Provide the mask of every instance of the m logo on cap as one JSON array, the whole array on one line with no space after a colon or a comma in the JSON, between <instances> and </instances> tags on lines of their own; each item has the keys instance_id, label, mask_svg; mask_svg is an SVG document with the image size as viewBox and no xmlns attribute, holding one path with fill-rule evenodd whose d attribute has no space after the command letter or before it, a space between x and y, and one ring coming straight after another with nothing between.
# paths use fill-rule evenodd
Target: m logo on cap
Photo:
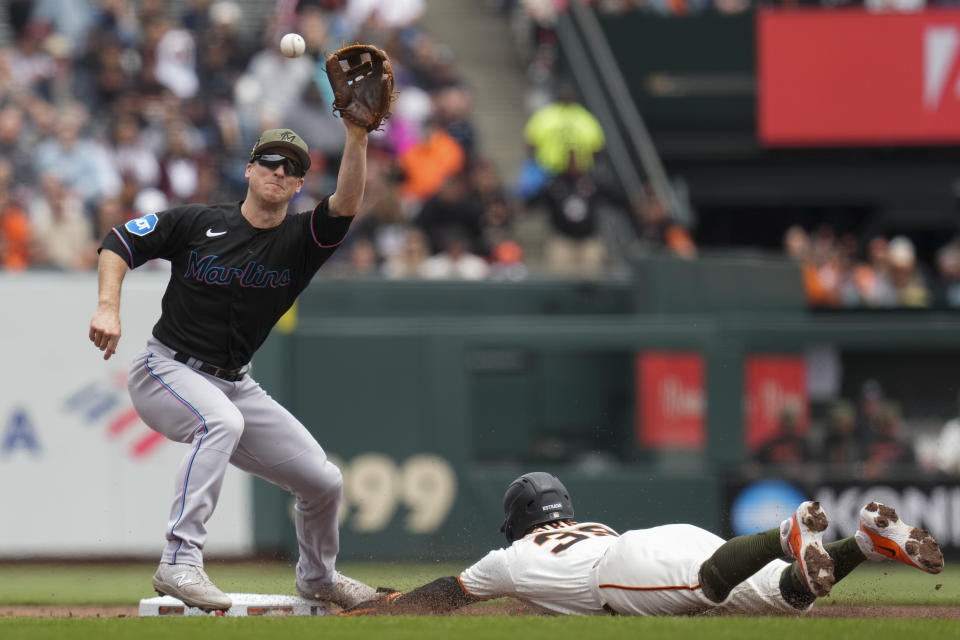
<instances>
[{"instance_id":1,"label":"m logo on cap","mask_svg":"<svg viewBox=\"0 0 960 640\"><path fill-rule=\"evenodd\" d=\"M254 156L268 149L272 150L278 147L285 148L294 153L304 171L309 170L311 163L308 147L303 139L295 131L288 129L270 129L262 132L250 154L250 162L254 161Z\"/></svg>"}]
</instances>

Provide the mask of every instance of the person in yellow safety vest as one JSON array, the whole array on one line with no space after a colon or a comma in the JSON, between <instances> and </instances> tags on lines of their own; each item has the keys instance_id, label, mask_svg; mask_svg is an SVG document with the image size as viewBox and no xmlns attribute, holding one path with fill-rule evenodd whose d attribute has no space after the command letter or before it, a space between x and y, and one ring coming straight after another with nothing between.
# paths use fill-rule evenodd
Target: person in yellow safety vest
<instances>
[{"instance_id":1,"label":"person in yellow safety vest","mask_svg":"<svg viewBox=\"0 0 960 640\"><path fill-rule=\"evenodd\" d=\"M572 159L582 172L589 172L593 165L594 155L605 147L604 133L597 119L584 107L575 100L572 88L568 86L561 86L557 92L555 101L536 110L525 125L524 137L532 148L535 161L550 174L559 174L566 170Z\"/></svg>"}]
</instances>

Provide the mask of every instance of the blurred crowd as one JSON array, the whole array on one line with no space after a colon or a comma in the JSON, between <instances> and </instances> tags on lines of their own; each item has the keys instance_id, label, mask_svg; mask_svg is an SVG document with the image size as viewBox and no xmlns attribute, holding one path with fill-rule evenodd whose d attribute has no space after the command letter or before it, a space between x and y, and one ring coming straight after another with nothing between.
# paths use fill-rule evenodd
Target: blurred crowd
<instances>
[{"instance_id":1,"label":"blurred crowd","mask_svg":"<svg viewBox=\"0 0 960 640\"><path fill-rule=\"evenodd\" d=\"M653 197L630 203L591 176L592 157L604 149L603 133L591 114L561 95L532 109L525 136L533 158L522 190L506 186L496 165L482 154L471 112L473 98L450 46L420 28L424 0L279 0L257 3L222 0L184 0L179 15L161 0L9 0L6 6L11 42L0 51L0 266L7 270L36 269L87 270L95 268L97 243L113 225L178 204L235 200L244 193L243 170L251 144L261 130L281 126L295 129L310 145L314 167L292 208L305 211L333 188L344 132L331 109L332 95L324 73L324 54L349 41L371 42L385 48L393 59L399 93L391 120L370 138L366 197L357 222L327 271L333 277L517 279L528 275L527 246L516 237L513 223L529 208L542 208L550 221L542 257L551 273L596 276L609 261L597 222L599 209L605 205L623 208L639 233L666 237L663 209ZM294 60L283 57L277 43L288 30L304 35L307 54ZM569 145L557 133L574 122L579 129Z\"/></svg>"},{"instance_id":2,"label":"blurred crowd","mask_svg":"<svg viewBox=\"0 0 960 640\"><path fill-rule=\"evenodd\" d=\"M907 235L875 236L862 243L854 234L839 234L827 223L808 230L797 224L786 229L783 243L786 254L801 265L807 303L815 307L838 308L897 308L960 307L960 236L946 240L933 256L919 256L913 241ZM555 66L558 56L555 29L558 17L574 2L588 5L600 13L615 14L633 11L653 11L666 14L692 13L710 10L727 13L769 5L795 6L803 4L835 6L861 4L874 9L923 8L925 0L867 0L863 2L752 2L748 0L523 0L493 0L506 12L522 11L530 20L532 27L526 35L526 47L530 51L528 103L535 109L557 98ZM675 222L660 202L651 197L644 205L633 209L639 238L678 256L693 257L697 252L691 232ZM930 5L957 5L956 0L943 0ZM535 173L537 164L531 163L528 173Z\"/></svg>"},{"instance_id":3,"label":"blurred crowd","mask_svg":"<svg viewBox=\"0 0 960 640\"><path fill-rule=\"evenodd\" d=\"M712 13L727 15L751 11L761 7L862 7L871 11L914 11L928 7L957 5L956 0L496 0L499 5L521 4L529 13L545 23L552 21L573 2L589 5L600 12L613 15L634 11L643 11L666 16L680 16Z\"/></svg>"},{"instance_id":4,"label":"blurred crowd","mask_svg":"<svg viewBox=\"0 0 960 640\"><path fill-rule=\"evenodd\" d=\"M787 255L800 263L807 303L812 306L834 308L960 308L960 236L948 239L937 249L930 266L919 260L914 243L907 235L873 236L862 248L852 234L836 234L831 225L820 225L810 233L800 225L793 225L784 233L784 248Z\"/></svg>"},{"instance_id":5,"label":"blurred crowd","mask_svg":"<svg viewBox=\"0 0 960 640\"><path fill-rule=\"evenodd\" d=\"M697 256L695 239L650 188L631 196L604 180L595 163L607 147L602 128L559 75L553 17L570 5L560 0L488 0L488 4L527 16L532 27L522 48L527 81L522 142L529 155L517 176L505 176L484 150L473 116L473 94L452 46L421 28L425 0L273 0L261 2L222 0L7 0L5 7L10 39L0 54L0 269L94 270L97 244L110 227L177 204L237 200L245 190L243 171L252 142L263 129L282 126L297 130L311 147L314 166L292 208L305 211L333 189L344 133L331 108L332 96L324 71L324 53L352 41L372 42L385 48L393 58L399 92L392 116L381 131L371 133L366 194L360 216L326 271L328 276L445 279L520 279L539 272L568 277L596 277L609 269L615 258L611 238L627 230L632 244L686 258ZM911 240L905 236L872 238L865 248L824 226L811 230L791 226L783 238L787 253L801 264L809 303L829 307L897 307L960 306L960 237L944 244L933 260L919 260ZM308 47L305 56L289 60L278 51L281 34L301 32ZM591 0L599 11L614 12L653 7L646 2ZM522 230L531 218L545 221L534 234ZM614 215L621 226L604 225Z\"/></svg>"},{"instance_id":6,"label":"blurred crowd","mask_svg":"<svg viewBox=\"0 0 960 640\"><path fill-rule=\"evenodd\" d=\"M957 396L956 415L936 429L916 428L903 413L901 403L886 394L881 384L875 378L862 382L858 399L854 401L839 397L829 403L817 428L804 428L802 412L798 407L785 406L781 409L777 432L753 453L754 462L762 468L776 468L778 473L803 476L815 469L829 473L854 476L861 479L870 480L928 473L960 474L960 392Z\"/></svg>"},{"instance_id":7,"label":"blurred crowd","mask_svg":"<svg viewBox=\"0 0 960 640\"><path fill-rule=\"evenodd\" d=\"M310 145L315 167L292 208L306 210L333 187L344 131L331 109L332 96L324 74L324 53L347 41L370 41L385 47L393 56L400 93L389 127L372 135L365 208L334 270L359 275L380 271L392 277L444 277L457 270L485 276L503 260L513 266L521 257L508 245L512 211L491 164L476 153L474 129L468 114L470 101L448 47L416 27L425 3L348 0L279 0L263 15L246 15L252 3L199 0L184 3L181 15L172 15L167 2L156 0L9 0L7 15L14 42L0 52L0 256L4 269L47 268L78 270L94 268L96 244L111 226L181 203L234 200L243 194L243 170L251 143L263 129L281 126L296 129ZM281 34L294 30L304 35L308 53L297 59L284 58L277 47ZM267 21L251 35L245 24Z\"/></svg>"}]
</instances>

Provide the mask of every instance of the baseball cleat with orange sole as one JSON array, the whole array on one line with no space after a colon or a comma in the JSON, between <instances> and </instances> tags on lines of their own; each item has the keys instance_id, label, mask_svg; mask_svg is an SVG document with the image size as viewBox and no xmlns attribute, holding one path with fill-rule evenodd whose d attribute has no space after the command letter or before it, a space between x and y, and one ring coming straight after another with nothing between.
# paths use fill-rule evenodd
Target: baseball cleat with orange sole
<instances>
[{"instance_id":1,"label":"baseball cleat with orange sole","mask_svg":"<svg viewBox=\"0 0 960 640\"><path fill-rule=\"evenodd\" d=\"M833 560L822 545L822 537L829 524L827 518L818 501L806 501L800 505L792 516L781 523L780 532L781 545L786 555L796 560L800 574L813 595L820 597L828 595L835 581Z\"/></svg>"},{"instance_id":2,"label":"baseball cleat with orange sole","mask_svg":"<svg viewBox=\"0 0 960 640\"><path fill-rule=\"evenodd\" d=\"M875 502L870 502L860 511L860 526L855 535L859 547L867 558L874 561L893 560L932 574L941 572L944 565L943 554L937 542L927 531L907 524L900 519L894 508Z\"/></svg>"}]
</instances>

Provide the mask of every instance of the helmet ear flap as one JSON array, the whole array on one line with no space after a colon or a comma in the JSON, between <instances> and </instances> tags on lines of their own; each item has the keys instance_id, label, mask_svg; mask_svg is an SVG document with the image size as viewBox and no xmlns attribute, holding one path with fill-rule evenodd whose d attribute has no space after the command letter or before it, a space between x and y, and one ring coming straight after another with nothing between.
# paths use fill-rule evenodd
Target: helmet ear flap
<instances>
[{"instance_id":1,"label":"helmet ear flap","mask_svg":"<svg viewBox=\"0 0 960 640\"><path fill-rule=\"evenodd\" d=\"M528 501L523 499L523 494L532 492L529 486L529 481L525 478L521 476L509 486L504 496L503 503L505 518L500 530L505 536L508 542L511 543L516 540L517 524L517 519L522 517L523 511L522 505Z\"/></svg>"}]
</instances>

